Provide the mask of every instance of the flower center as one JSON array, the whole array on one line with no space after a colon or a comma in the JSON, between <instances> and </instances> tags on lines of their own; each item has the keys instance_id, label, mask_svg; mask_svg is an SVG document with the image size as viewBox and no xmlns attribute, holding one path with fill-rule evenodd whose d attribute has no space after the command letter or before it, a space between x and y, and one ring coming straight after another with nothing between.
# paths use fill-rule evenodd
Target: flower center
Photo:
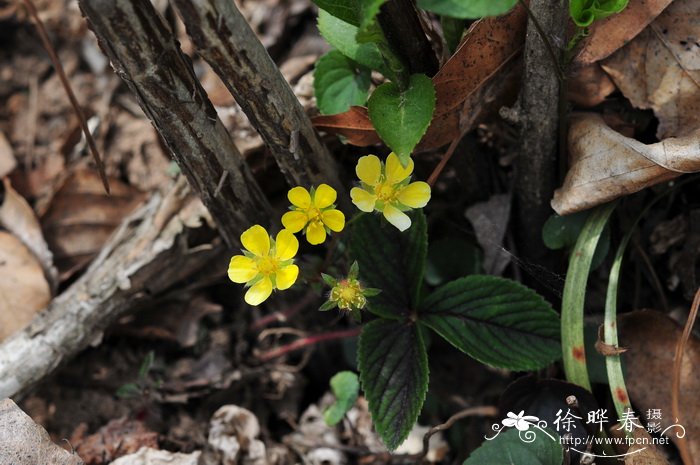
<instances>
[{"instance_id":1,"label":"flower center","mask_svg":"<svg viewBox=\"0 0 700 465\"><path fill-rule=\"evenodd\" d=\"M389 202L393 200L396 194L394 187L390 184L380 183L375 188L375 193L378 199L387 202Z\"/></svg>"},{"instance_id":2,"label":"flower center","mask_svg":"<svg viewBox=\"0 0 700 465\"><path fill-rule=\"evenodd\" d=\"M320 222L321 220L322 215L321 211L317 208L312 206L307 210L306 214L309 222Z\"/></svg>"},{"instance_id":3,"label":"flower center","mask_svg":"<svg viewBox=\"0 0 700 465\"><path fill-rule=\"evenodd\" d=\"M274 273L278 270L279 266L279 262L276 258L269 256L263 257L258 260L257 264L258 272L264 275L267 276Z\"/></svg>"}]
</instances>

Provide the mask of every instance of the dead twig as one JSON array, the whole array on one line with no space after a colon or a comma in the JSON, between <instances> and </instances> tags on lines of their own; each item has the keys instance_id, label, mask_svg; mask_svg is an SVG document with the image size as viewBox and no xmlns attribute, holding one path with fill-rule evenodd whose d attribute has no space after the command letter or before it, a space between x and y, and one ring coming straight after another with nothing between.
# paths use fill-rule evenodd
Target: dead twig
<instances>
[{"instance_id":1,"label":"dead twig","mask_svg":"<svg viewBox=\"0 0 700 465\"><path fill-rule=\"evenodd\" d=\"M499 411L497 407L493 406L478 406L476 407L469 407L451 416L446 422L433 427L424 435L423 442L423 449L418 458L419 461L426 457L429 451L429 446L430 438L439 432L450 428L458 421L464 418L475 416L482 416L493 417L497 416Z\"/></svg>"},{"instance_id":2,"label":"dead twig","mask_svg":"<svg viewBox=\"0 0 700 465\"><path fill-rule=\"evenodd\" d=\"M52 45L45 27L32 0L23 0L25 5L34 21L41 40L55 68L64 89L77 116L88 145L92 154L105 190L109 195L110 189L103 162L100 156L94 140L88 126L86 118L77 100L59 59L53 46Z\"/></svg>"}]
</instances>

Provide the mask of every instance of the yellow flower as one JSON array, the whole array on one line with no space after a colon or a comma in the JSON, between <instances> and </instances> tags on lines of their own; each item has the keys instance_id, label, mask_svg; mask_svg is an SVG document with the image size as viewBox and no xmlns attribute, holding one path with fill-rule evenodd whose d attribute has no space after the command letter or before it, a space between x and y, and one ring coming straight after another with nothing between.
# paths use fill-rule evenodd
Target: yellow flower
<instances>
[{"instance_id":1,"label":"yellow flower","mask_svg":"<svg viewBox=\"0 0 700 465\"><path fill-rule=\"evenodd\" d=\"M356 168L356 172L361 182L361 187L356 187L351 190L352 201L361 211L368 212L377 211L382 212L385 218L400 231L404 231L410 227L411 223L410 217L403 212L407 210L424 207L431 198L431 189L427 183L421 181L410 183L410 177L415 167L412 158L406 167L402 166L397 155L392 152L387 158L385 164L381 162L377 156L373 155L364 156L359 159Z\"/></svg>"},{"instance_id":2,"label":"yellow flower","mask_svg":"<svg viewBox=\"0 0 700 465\"><path fill-rule=\"evenodd\" d=\"M314 245L323 243L326 239L327 233L331 231L340 232L345 226L345 216L341 211L336 209L334 204L337 194L335 190L326 184L321 184L315 190L312 186L311 192L300 186L292 188L288 193L288 198L292 205L291 210L282 216L282 225L294 234L303 230L309 243Z\"/></svg>"},{"instance_id":3,"label":"yellow flower","mask_svg":"<svg viewBox=\"0 0 700 465\"><path fill-rule=\"evenodd\" d=\"M245 295L245 301L252 306L258 305L267 299L274 289L284 290L290 288L297 279L299 272L298 266L293 264L293 259L298 250L299 243L295 236L289 231L285 230L280 231L274 240L262 226L256 225L242 233L241 242L246 250L242 250L243 255L233 256L229 264L228 275L231 280L236 283L244 283L250 288Z\"/></svg>"}]
</instances>

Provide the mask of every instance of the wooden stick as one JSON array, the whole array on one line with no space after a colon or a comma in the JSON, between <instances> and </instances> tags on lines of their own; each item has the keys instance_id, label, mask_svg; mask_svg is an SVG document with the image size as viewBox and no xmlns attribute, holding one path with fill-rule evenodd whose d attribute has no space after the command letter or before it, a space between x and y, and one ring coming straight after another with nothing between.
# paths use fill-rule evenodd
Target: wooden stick
<instances>
[{"instance_id":1,"label":"wooden stick","mask_svg":"<svg viewBox=\"0 0 700 465\"><path fill-rule=\"evenodd\" d=\"M39 314L29 326L0 345L0 398L22 395L28 388L51 373L61 364L91 344L99 342L105 329L119 317L148 303L156 296L197 275L227 250L221 239L216 239L212 244L190 249L188 245L191 234L201 234L201 228L191 226L206 222L208 213L199 200L189 192L183 178L165 197L155 193L147 203L124 221L85 273L64 292L53 300L46 310Z\"/></svg>"},{"instance_id":2,"label":"wooden stick","mask_svg":"<svg viewBox=\"0 0 700 465\"><path fill-rule=\"evenodd\" d=\"M260 134L290 186L326 183L332 185L344 197L345 190L340 180L335 162L313 128L309 118L287 82L232 0L175 0L175 4L190 36L202 57L212 66L248 117L252 125Z\"/></svg>"},{"instance_id":3,"label":"wooden stick","mask_svg":"<svg viewBox=\"0 0 700 465\"><path fill-rule=\"evenodd\" d=\"M240 233L256 222L268 226L271 209L260 188L196 77L190 61L182 52L175 37L149 0L80 0L79 4L102 49L108 56L114 69L135 95L141 107L161 136L193 188L208 208L222 235L229 245L237 244ZM219 192L217 187L225 171L229 172L227 178Z\"/></svg>"}]
</instances>

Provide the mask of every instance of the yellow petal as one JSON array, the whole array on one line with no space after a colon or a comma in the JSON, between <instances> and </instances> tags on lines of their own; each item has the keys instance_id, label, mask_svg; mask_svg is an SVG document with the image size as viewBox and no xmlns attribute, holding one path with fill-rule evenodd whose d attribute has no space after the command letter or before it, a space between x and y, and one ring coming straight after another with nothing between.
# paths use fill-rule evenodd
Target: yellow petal
<instances>
[{"instance_id":1,"label":"yellow petal","mask_svg":"<svg viewBox=\"0 0 700 465\"><path fill-rule=\"evenodd\" d=\"M421 208L426 206L431 197L431 188L427 183L420 181L414 182L401 189L397 197L400 202L409 207L414 208Z\"/></svg>"},{"instance_id":2,"label":"yellow petal","mask_svg":"<svg viewBox=\"0 0 700 465\"><path fill-rule=\"evenodd\" d=\"M325 225L329 227L332 231L339 232L344 228L345 222L345 218L344 214L340 211L336 209L332 209L322 213L322 220Z\"/></svg>"},{"instance_id":3,"label":"yellow petal","mask_svg":"<svg viewBox=\"0 0 700 465\"><path fill-rule=\"evenodd\" d=\"M390 204L386 204L383 211L384 216L388 221L402 232L409 228L411 224L411 220L406 214Z\"/></svg>"},{"instance_id":4,"label":"yellow petal","mask_svg":"<svg viewBox=\"0 0 700 465\"><path fill-rule=\"evenodd\" d=\"M356 173L359 179L366 184L373 186L378 183L381 173L381 163L378 157L374 155L367 155L359 158L356 168Z\"/></svg>"},{"instance_id":5,"label":"yellow petal","mask_svg":"<svg viewBox=\"0 0 700 465\"><path fill-rule=\"evenodd\" d=\"M321 222L317 221L310 223L306 231L306 235L307 241L311 244L316 245L320 244L324 242L326 238L326 230Z\"/></svg>"},{"instance_id":6,"label":"yellow petal","mask_svg":"<svg viewBox=\"0 0 700 465\"><path fill-rule=\"evenodd\" d=\"M330 186L326 184L322 184L318 186L315 192L314 199L314 205L320 209L328 207L333 204L336 200L337 196L337 192Z\"/></svg>"},{"instance_id":7,"label":"yellow petal","mask_svg":"<svg viewBox=\"0 0 700 465\"><path fill-rule=\"evenodd\" d=\"M375 205L377 199L375 195L368 192L360 188L355 187L351 189L350 195L351 195L352 201L361 211L368 212L373 212Z\"/></svg>"},{"instance_id":8,"label":"yellow petal","mask_svg":"<svg viewBox=\"0 0 700 465\"><path fill-rule=\"evenodd\" d=\"M275 275L276 281L276 287L280 290L285 290L291 287L295 282L297 278L299 273L299 269L297 265L289 265L278 270Z\"/></svg>"},{"instance_id":9,"label":"yellow petal","mask_svg":"<svg viewBox=\"0 0 700 465\"><path fill-rule=\"evenodd\" d=\"M289 211L282 216L281 221L284 227L292 233L296 233L302 230L306 225L308 221L308 218L305 212L299 211Z\"/></svg>"},{"instance_id":10,"label":"yellow petal","mask_svg":"<svg viewBox=\"0 0 700 465\"><path fill-rule=\"evenodd\" d=\"M386 179L388 183L393 184L398 183L404 180L412 174L414 167L414 162L410 157L406 167L403 167L397 155L392 151L387 158L386 163Z\"/></svg>"},{"instance_id":11,"label":"yellow petal","mask_svg":"<svg viewBox=\"0 0 700 465\"><path fill-rule=\"evenodd\" d=\"M242 233L241 238L242 245L256 256L267 256L270 248L270 239L266 229L259 225L255 225Z\"/></svg>"},{"instance_id":12,"label":"yellow petal","mask_svg":"<svg viewBox=\"0 0 700 465\"><path fill-rule=\"evenodd\" d=\"M311 199L309 191L303 187L298 186L289 190L288 195L288 199L293 205L298 207L302 209L307 209L311 204Z\"/></svg>"},{"instance_id":13,"label":"yellow petal","mask_svg":"<svg viewBox=\"0 0 700 465\"><path fill-rule=\"evenodd\" d=\"M278 233L275 240L276 244L275 257L282 261L292 259L298 251L299 243L296 237L288 230L284 229Z\"/></svg>"},{"instance_id":14,"label":"yellow petal","mask_svg":"<svg viewBox=\"0 0 700 465\"><path fill-rule=\"evenodd\" d=\"M266 276L260 281L250 288L246 293L244 297L245 300L249 305L256 306L263 302L271 295L273 288L272 283L270 278Z\"/></svg>"},{"instance_id":15,"label":"yellow petal","mask_svg":"<svg viewBox=\"0 0 700 465\"><path fill-rule=\"evenodd\" d=\"M251 259L242 255L237 255L231 258L228 270L228 276L230 280L236 283L246 283L255 277L258 272L257 267L254 260Z\"/></svg>"}]
</instances>

